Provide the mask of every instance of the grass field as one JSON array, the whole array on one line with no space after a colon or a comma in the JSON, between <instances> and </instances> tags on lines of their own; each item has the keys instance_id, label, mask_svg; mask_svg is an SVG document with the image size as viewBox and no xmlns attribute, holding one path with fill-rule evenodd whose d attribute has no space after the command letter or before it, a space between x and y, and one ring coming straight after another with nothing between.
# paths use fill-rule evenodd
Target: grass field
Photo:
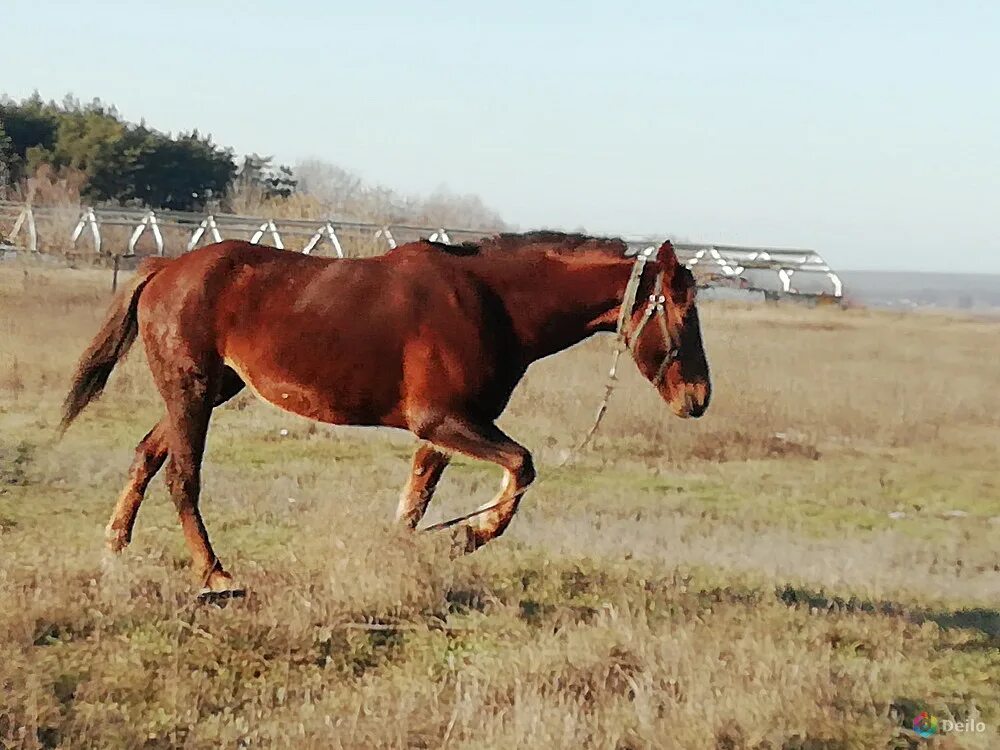
<instances>
[{"instance_id":1,"label":"grass field","mask_svg":"<svg viewBox=\"0 0 1000 750\"><path fill-rule=\"evenodd\" d=\"M684 748L819 750L917 747L992 748L1000 747L1000 357L1000 323L959 317L705 303L703 326L715 387L712 407L700 422L676 420L630 365L593 446L562 469L558 462L588 426L600 396L611 345L604 337L534 366L500 424L534 452L540 476L506 536L476 554L452 562L444 539L399 533L389 524L415 441L405 433L325 427L297 419L243 395L216 412L209 438L202 509L219 555L250 589L249 597L223 608L198 605L178 523L158 477L139 516L133 545L117 560L104 552L103 531L137 442L161 411L137 347L99 402L58 442L53 429L72 367L108 304L107 273L24 267L0 271L0 746L83 748ZM499 471L459 459L445 474L429 520L468 511L494 494ZM924 741L911 730L913 717L924 709L942 719L982 722L985 732L950 732Z\"/></svg>"}]
</instances>

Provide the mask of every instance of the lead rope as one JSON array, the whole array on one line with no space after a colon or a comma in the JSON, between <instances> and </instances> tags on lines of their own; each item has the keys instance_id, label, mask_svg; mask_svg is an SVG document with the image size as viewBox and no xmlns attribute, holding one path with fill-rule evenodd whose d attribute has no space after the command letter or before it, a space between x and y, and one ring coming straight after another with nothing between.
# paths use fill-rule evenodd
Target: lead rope
<instances>
[{"instance_id":1,"label":"lead rope","mask_svg":"<svg viewBox=\"0 0 1000 750\"><path fill-rule=\"evenodd\" d=\"M565 466L580 452L587 446L599 427L607 411L610 400L618 381L617 368L621 355L628 347L626 336L626 326L634 306L645 266L655 250L651 247L645 249L638 254L623 296L616 328L616 340L611 365L605 385L605 392L597 410L593 424L576 447L572 448L558 464L557 469ZM632 338L635 342L655 308L650 305Z\"/></svg>"}]
</instances>

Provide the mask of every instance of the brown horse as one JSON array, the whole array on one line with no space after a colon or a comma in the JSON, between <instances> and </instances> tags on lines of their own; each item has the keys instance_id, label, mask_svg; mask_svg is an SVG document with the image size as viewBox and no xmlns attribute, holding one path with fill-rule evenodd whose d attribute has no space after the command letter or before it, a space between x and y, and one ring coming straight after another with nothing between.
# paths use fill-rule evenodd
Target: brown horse
<instances>
[{"instance_id":1,"label":"brown horse","mask_svg":"<svg viewBox=\"0 0 1000 750\"><path fill-rule=\"evenodd\" d=\"M453 452L501 465L505 472L501 494L479 513L455 521L470 551L503 533L535 475L531 454L494 424L530 364L599 332L617 330L640 368L679 417L700 416L709 404L710 383L695 304L695 284L691 273L679 263L669 242L635 260L625 257L624 242L550 232L521 235L500 235L479 244L453 247L427 242L413 242L379 258L325 259L229 240L172 259L148 259L111 307L107 319L79 363L64 409L64 429L102 391L114 366L140 333L152 375L167 412L139 443L126 485L107 528L109 548L119 553L130 541L136 515L150 480L168 458L167 484L205 592L237 591L212 548L198 508L202 459L211 412L249 385L263 399L292 413L331 424L398 427L421 438L397 513L398 521L415 529Z\"/></svg>"}]
</instances>

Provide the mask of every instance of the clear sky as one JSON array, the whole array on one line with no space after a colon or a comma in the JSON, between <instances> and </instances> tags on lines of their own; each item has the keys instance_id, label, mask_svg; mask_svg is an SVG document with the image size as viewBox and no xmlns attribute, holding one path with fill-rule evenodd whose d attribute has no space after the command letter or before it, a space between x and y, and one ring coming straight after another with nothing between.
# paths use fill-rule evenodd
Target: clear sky
<instances>
[{"instance_id":1,"label":"clear sky","mask_svg":"<svg viewBox=\"0 0 1000 750\"><path fill-rule=\"evenodd\" d=\"M408 192L429 192L438 187L478 194L519 229L543 226L607 233L672 233L691 240L817 248L839 268L1000 272L1000 2L897 0L746 2L545 2L356 0L350 4L317 0L161 2L5 0L0 58L0 90L18 98L38 89L44 98L98 97L164 131L197 128L241 152L272 153L285 162L313 156L353 169L368 179Z\"/></svg>"}]
</instances>

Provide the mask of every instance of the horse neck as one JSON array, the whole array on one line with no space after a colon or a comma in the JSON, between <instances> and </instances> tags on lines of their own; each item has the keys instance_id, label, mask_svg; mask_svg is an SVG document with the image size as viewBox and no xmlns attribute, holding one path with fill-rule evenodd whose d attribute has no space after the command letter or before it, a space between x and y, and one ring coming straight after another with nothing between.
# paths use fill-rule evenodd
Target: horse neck
<instances>
[{"instance_id":1,"label":"horse neck","mask_svg":"<svg viewBox=\"0 0 1000 750\"><path fill-rule=\"evenodd\" d=\"M572 346L597 332L614 330L623 296L633 264L628 260L601 256L594 259L552 256L546 256L534 262L529 261L507 267L495 280L493 287L504 300L526 358L526 364Z\"/></svg>"}]
</instances>

